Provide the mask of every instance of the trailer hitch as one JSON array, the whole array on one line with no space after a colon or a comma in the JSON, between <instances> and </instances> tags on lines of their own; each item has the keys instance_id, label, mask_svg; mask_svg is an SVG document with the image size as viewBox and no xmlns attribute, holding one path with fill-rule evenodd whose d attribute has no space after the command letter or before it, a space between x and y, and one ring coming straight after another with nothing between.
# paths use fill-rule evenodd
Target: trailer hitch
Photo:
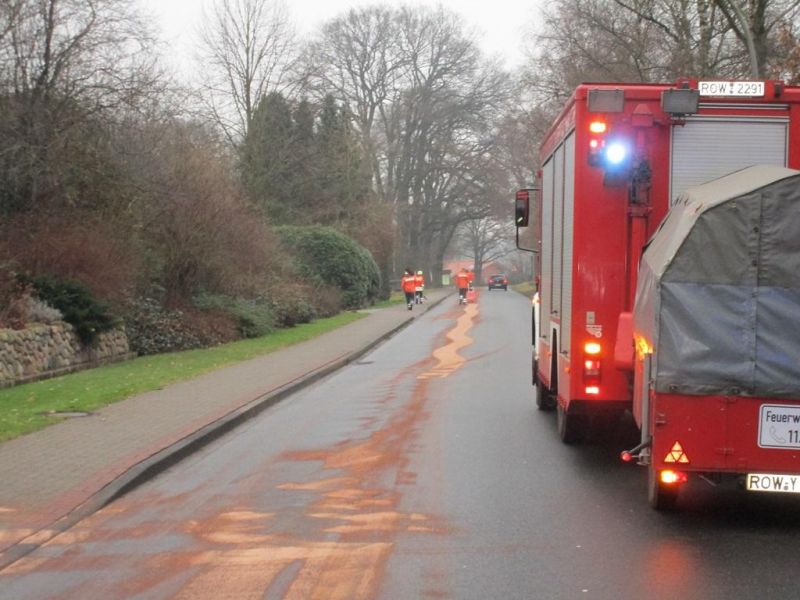
<instances>
[{"instance_id":1,"label":"trailer hitch","mask_svg":"<svg viewBox=\"0 0 800 600\"><path fill-rule=\"evenodd\" d=\"M634 459L639 459L641 451L650 447L652 443L652 438L644 442L643 442L631 449L622 451L620 455L620 459L625 462L630 462Z\"/></svg>"}]
</instances>

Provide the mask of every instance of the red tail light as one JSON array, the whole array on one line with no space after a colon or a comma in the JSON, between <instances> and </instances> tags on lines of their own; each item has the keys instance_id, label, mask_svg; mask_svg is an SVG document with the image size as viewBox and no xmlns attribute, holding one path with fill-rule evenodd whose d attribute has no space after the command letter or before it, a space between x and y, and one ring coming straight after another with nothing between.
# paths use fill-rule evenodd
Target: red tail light
<instances>
[{"instance_id":1,"label":"red tail light","mask_svg":"<svg viewBox=\"0 0 800 600\"><path fill-rule=\"evenodd\" d=\"M602 348L600 344L596 342L588 342L584 344L583 378L584 390L587 395L599 395L602 369Z\"/></svg>"},{"instance_id":2,"label":"red tail light","mask_svg":"<svg viewBox=\"0 0 800 600\"><path fill-rule=\"evenodd\" d=\"M687 474L683 472L668 469L660 471L659 476L661 482L668 485L679 485L687 482L688 478Z\"/></svg>"}]
</instances>

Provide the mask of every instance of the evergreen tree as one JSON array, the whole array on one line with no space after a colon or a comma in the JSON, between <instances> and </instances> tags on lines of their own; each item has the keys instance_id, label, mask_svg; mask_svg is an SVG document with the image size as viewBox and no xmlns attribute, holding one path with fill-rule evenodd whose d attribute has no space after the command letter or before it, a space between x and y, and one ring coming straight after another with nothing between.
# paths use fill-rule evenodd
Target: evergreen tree
<instances>
[{"instance_id":1,"label":"evergreen tree","mask_svg":"<svg viewBox=\"0 0 800 600\"><path fill-rule=\"evenodd\" d=\"M314 113L311 104L304 98L297 106L293 115L293 131L291 161L293 166L291 176L290 195L282 200L291 206L290 213L293 217L293 222L299 224L318 223L317 215L320 203L316 144L314 126Z\"/></svg>"},{"instance_id":2,"label":"evergreen tree","mask_svg":"<svg viewBox=\"0 0 800 600\"><path fill-rule=\"evenodd\" d=\"M242 178L253 202L263 210L270 222L278 224L294 222L293 206L287 200L291 198L293 190L295 161L293 155L294 148L292 142L295 132L290 105L280 93L274 92L262 98L253 115L253 120L242 147L241 160Z\"/></svg>"},{"instance_id":3,"label":"evergreen tree","mask_svg":"<svg viewBox=\"0 0 800 600\"><path fill-rule=\"evenodd\" d=\"M349 115L346 109L338 106L333 96L329 95L324 98L317 133L319 179L321 187L321 197L328 209L323 213L327 223L342 226L356 224L363 216L362 212L370 201L370 173L365 167L364 158L356 137L350 125Z\"/></svg>"},{"instance_id":4,"label":"evergreen tree","mask_svg":"<svg viewBox=\"0 0 800 600\"><path fill-rule=\"evenodd\" d=\"M357 231L371 217L367 214L372 207L371 173L366 162L357 137L350 124L350 114L330 95L325 97L316 121L313 107L305 98L292 110L288 102L278 93L272 93L260 101L242 151L242 176L255 203L263 208L270 221L275 224L322 224L334 226L343 231Z\"/></svg>"}]
</instances>

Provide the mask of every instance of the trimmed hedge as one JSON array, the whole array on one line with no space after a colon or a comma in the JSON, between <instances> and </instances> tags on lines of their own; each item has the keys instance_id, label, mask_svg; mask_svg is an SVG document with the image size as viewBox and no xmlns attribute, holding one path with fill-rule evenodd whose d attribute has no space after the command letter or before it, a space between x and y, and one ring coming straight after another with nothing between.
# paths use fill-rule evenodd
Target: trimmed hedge
<instances>
[{"instance_id":1,"label":"trimmed hedge","mask_svg":"<svg viewBox=\"0 0 800 600\"><path fill-rule=\"evenodd\" d=\"M355 309L373 303L380 293L381 277L378 267L369 251L353 239L332 228L316 225L307 227L293 226L283 226L276 229L281 242L294 257L296 269L301 276L311 284L320 288L326 284L341 289L343 309Z\"/></svg>"}]
</instances>

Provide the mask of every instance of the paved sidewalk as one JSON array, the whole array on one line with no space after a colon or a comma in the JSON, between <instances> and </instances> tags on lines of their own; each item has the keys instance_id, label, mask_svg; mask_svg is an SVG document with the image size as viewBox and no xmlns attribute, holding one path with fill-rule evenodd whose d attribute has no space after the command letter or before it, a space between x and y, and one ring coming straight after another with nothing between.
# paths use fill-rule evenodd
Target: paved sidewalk
<instances>
[{"instance_id":1,"label":"paved sidewalk","mask_svg":"<svg viewBox=\"0 0 800 600\"><path fill-rule=\"evenodd\" d=\"M0 568L6 566L131 488L146 480L233 427L290 394L354 360L448 296L452 290L430 290L427 303L409 312L404 305L367 311L368 316L348 325L308 341L151 392L129 398L104 408L87 417L71 419L31 434L0 444Z\"/></svg>"}]
</instances>

